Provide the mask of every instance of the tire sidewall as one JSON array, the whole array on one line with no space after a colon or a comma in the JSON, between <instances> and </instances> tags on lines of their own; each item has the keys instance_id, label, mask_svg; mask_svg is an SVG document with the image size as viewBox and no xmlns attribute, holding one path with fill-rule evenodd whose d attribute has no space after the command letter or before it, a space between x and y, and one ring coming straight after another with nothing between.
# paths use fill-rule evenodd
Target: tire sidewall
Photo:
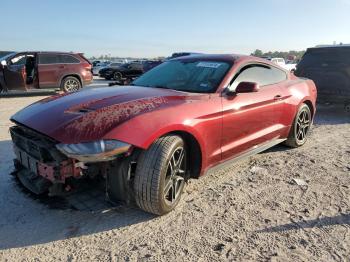
<instances>
[{"instance_id":1,"label":"tire sidewall","mask_svg":"<svg viewBox=\"0 0 350 262\"><path fill-rule=\"evenodd\" d=\"M297 146L301 146L305 144L306 143L308 134L310 130L312 121L311 117L311 113L310 109L306 104L302 104L299 108L293 124L293 136L295 140L295 142ZM308 115L309 115L309 119L310 123L309 129L307 132L303 141L299 141L297 137L297 123L298 119L302 112L305 112L303 111L307 111Z\"/></svg>"},{"instance_id":2,"label":"tire sidewall","mask_svg":"<svg viewBox=\"0 0 350 262\"><path fill-rule=\"evenodd\" d=\"M117 71L118 72L114 72L113 77L113 79L117 81L117 80L121 81L123 77L122 74L123 73L121 73ZM115 76L119 75L118 76L118 77Z\"/></svg>"},{"instance_id":3,"label":"tire sidewall","mask_svg":"<svg viewBox=\"0 0 350 262\"><path fill-rule=\"evenodd\" d=\"M182 147L185 151L184 162L185 160L185 173L187 170L187 153L184 142L183 140L179 138L171 145L171 149L167 152L166 160L164 164L162 166L160 174L159 195L159 200L160 210L165 213L167 213L174 209L174 207L178 204L181 199L182 195L185 186L185 182L179 196L176 200L175 202L170 205L167 204L165 200L164 192L165 182L168 165L174 152L180 147Z\"/></svg>"},{"instance_id":4,"label":"tire sidewall","mask_svg":"<svg viewBox=\"0 0 350 262\"><path fill-rule=\"evenodd\" d=\"M61 89L65 92L73 92L77 91L82 88L81 84L78 78L70 76L71 77L68 77L64 78L61 85ZM67 90L65 87L65 83L70 80L74 80L78 82L78 90L72 91Z\"/></svg>"}]
</instances>

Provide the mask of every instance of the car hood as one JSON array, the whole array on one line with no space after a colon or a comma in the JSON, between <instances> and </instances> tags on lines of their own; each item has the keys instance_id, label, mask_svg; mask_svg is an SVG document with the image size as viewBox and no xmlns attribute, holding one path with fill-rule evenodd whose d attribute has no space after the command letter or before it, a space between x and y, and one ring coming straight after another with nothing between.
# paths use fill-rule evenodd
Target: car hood
<instances>
[{"instance_id":1,"label":"car hood","mask_svg":"<svg viewBox=\"0 0 350 262\"><path fill-rule=\"evenodd\" d=\"M119 86L121 87L87 88L78 92L54 96L39 101L23 109L12 116L11 120L37 131L58 141L64 143L77 143L101 139L107 133L122 123L138 115L142 114L187 102L194 99L198 99L203 96L173 90L132 86Z\"/></svg>"}]
</instances>

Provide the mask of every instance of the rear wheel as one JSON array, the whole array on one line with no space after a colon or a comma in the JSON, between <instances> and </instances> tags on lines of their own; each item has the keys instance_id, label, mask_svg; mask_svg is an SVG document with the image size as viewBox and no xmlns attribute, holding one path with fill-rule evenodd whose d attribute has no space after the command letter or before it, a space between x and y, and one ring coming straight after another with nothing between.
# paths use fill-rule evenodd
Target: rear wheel
<instances>
[{"instance_id":1,"label":"rear wheel","mask_svg":"<svg viewBox=\"0 0 350 262\"><path fill-rule=\"evenodd\" d=\"M312 117L310 109L308 105L304 104L302 104L299 109L297 113L292 126L287 140L285 143L287 146L294 147L299 147L306 143L308 133L311 127Z\"/></svg>"},{"instance_id":2,"label":"rear wheel","mask_svg":"<svg viewBox=\"0 0 350 262\"><path fill-rule=\"evenodd\" d=\"M174 135L170 135L161 138L155 141L148 150L142 152L138 160L135 176L134 184L135 198L137 205L142 209L153 214L162 215L167 213L174 209L180 200L185 185L185 181L187 172L187 160L185 143L181 137Z\"/></svg>"},{"instance_id":3,"label":"rear wheel","mask_svg":"<svg viewBox=\"0 0 350 262\"><path fill-rule=\"evenodd\" d=\"M61 89L66 92L73 92L78 91L82 87L80 82L78 78L71 76L64 78L61 84Z\"/></svg>"}]
</instances>

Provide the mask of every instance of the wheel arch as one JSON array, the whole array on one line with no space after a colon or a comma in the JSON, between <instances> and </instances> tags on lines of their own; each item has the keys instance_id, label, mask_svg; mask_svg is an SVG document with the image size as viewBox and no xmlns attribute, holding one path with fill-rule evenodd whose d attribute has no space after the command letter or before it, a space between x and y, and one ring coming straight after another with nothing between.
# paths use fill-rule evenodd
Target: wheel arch
<instances>
[{"instance_id":1,"label":"wheel arch","mask_svg":"<svg viewBox=\"0 0 350 262\"><path fill-rule=\"evenodd\" d=\"M113 71L113 75L117 73L120 73L123 77L124 75L123 71L117 69Z\"/></svg>"},{"instance_id":2,"label":"wheel arch","mask_svg":"<svg viewBox=\"0 0 350 262\"><path fill-rule=\"evenodd\" d=\"M171 135L177 135L181 137L184 141L187 147L189 158L188 158L190 170L190 178L198 178L200 175L202 167L202 152L201 147L195 136L188 132L184 131L173 131L162 136Z\"/></svg>"},{"instance_id":3,"label":"wheel arch","mask_svg":"<svg viewBox=\"0 0 350 262\"><path fill-rule=\"evenodd\" d=\"M180 125L171 126L163 127L163 128L146 136L139 135L139 133L133 135L129 135L134 131L129 129L125 129L127 130L120 129L111 132L104 137L104 139L116 139L132 145L138 150L146 150L157 140L162 137L169 135L177 135L181 137L185 142L189 149L190 161L189 165L193 166L190 171L190 178L198 178L201 174L203 168L204 168L206 161L205 143L201 135L192 128L186 126ZM143 133L147 133L151 130L144 130Z\"/></svg>"},{"instance_id":4,"label":"wheel arch","mask_svg":"<svg viewBox=\"0 0 350 262\"><path fill-rule=\"evenodd\" d=\"M313 105L311 101L312 100L304 100L303 103L304 103L310 108L312 119L313 119L315 112L315 110Z\"/></svg>"}]
</instances>

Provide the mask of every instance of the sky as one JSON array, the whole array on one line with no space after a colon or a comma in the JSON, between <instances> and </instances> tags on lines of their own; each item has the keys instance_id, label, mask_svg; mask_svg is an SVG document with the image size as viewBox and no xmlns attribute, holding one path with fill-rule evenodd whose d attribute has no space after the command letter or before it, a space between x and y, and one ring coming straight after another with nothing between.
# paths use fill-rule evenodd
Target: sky
<instances>
[{"instance_id":1,"label":"sky","mask_svg":"<svg viewBox=\"0 0 350 262\"><path fill-rule=\"evenodd\" d=\"M0 19L2 25L0 31L0 50L29 51L67 51L82 52L89 56L109 55L124 57L148 57L167 56L174 52L186 51L210 53L233 53L248 54L257 49L268 51L302 50L320 44L331 44L335 42L350 43L350 0L184 0L99 0L0 0Z\"/></svg>"}]
</instances>

